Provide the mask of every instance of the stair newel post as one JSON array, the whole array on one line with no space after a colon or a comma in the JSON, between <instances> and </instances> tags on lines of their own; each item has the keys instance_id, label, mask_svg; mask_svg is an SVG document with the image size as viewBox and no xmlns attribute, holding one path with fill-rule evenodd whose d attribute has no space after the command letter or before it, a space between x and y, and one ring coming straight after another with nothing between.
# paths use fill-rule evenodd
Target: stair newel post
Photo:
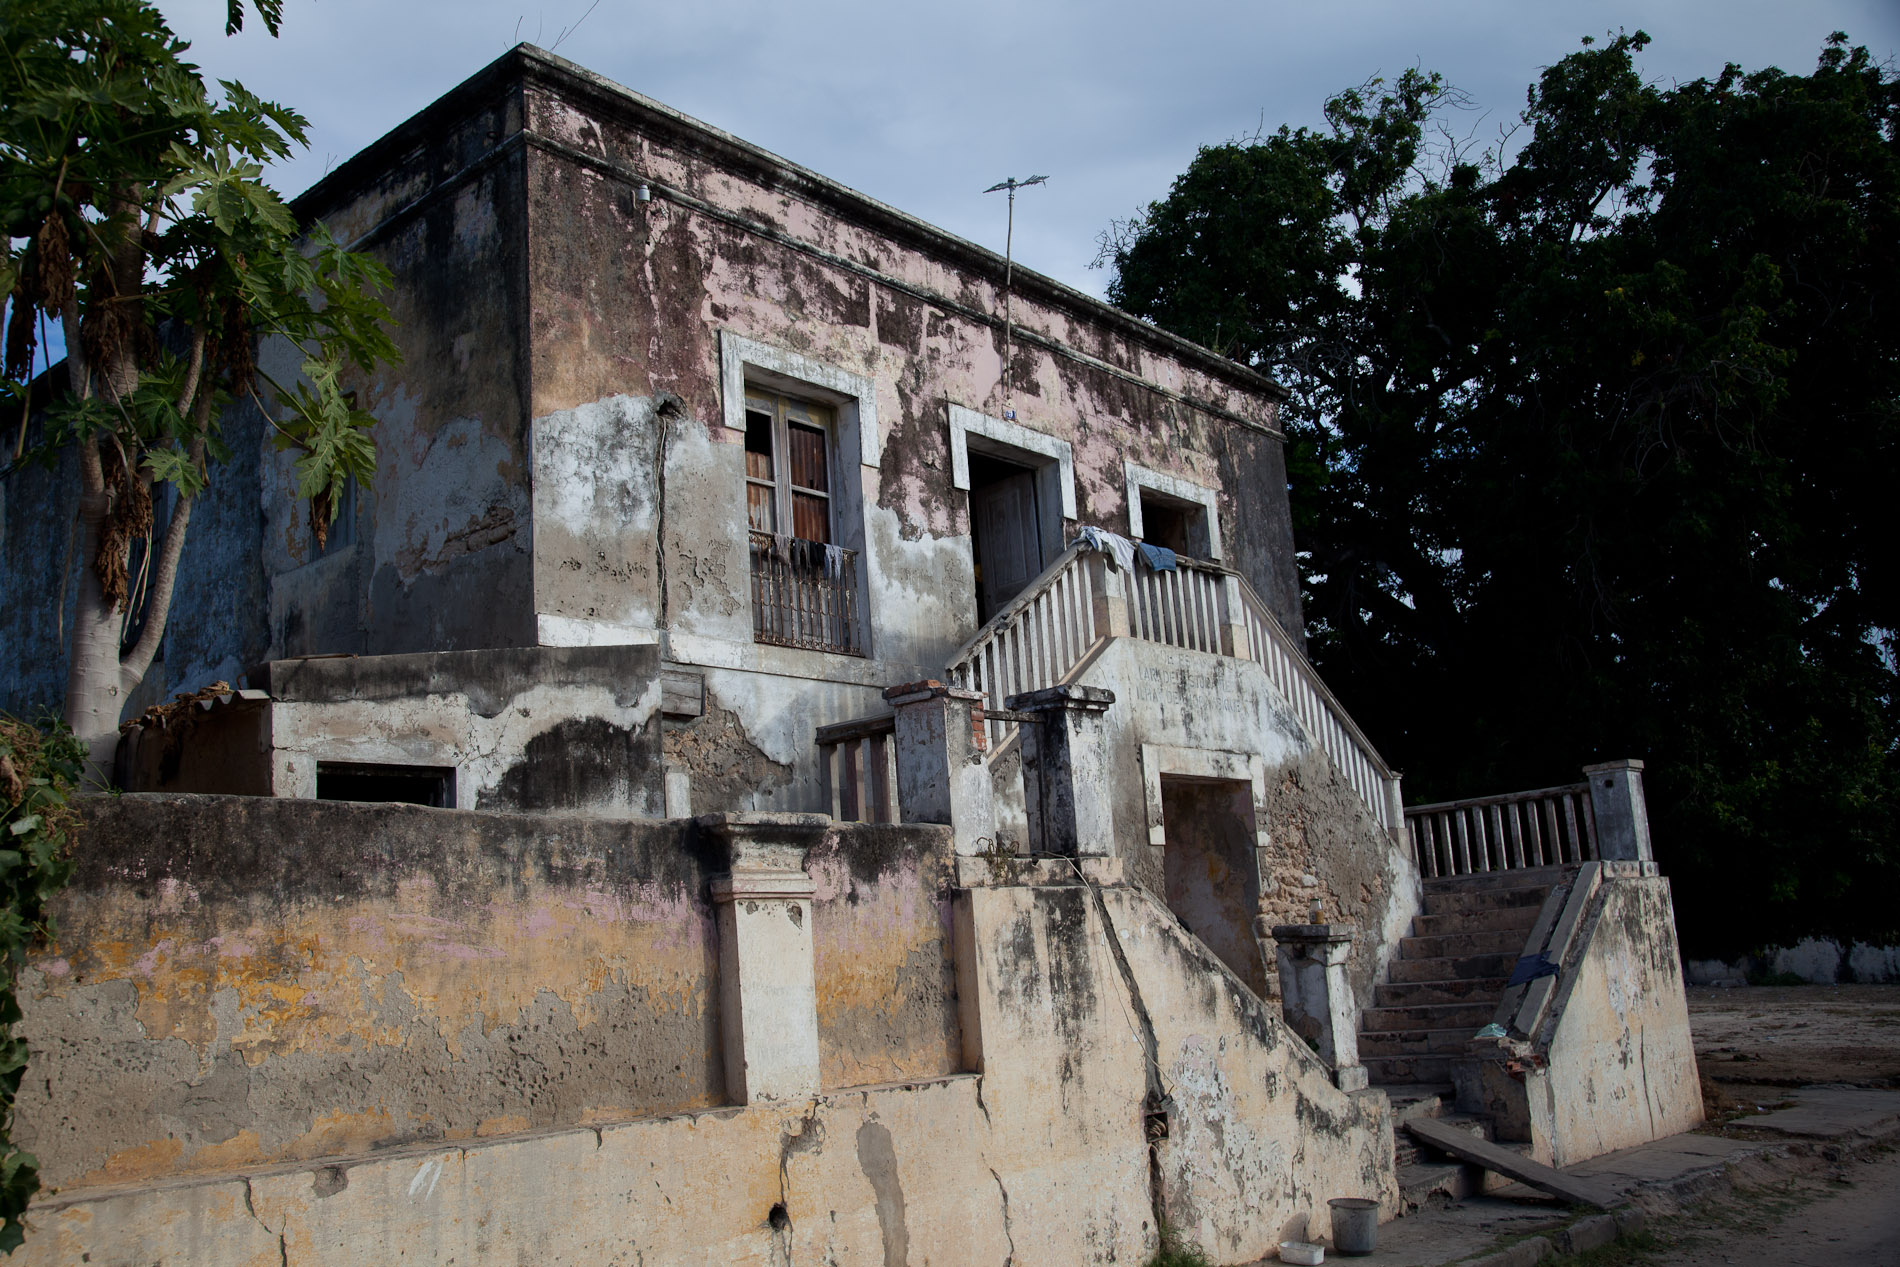
<instances>
[{"instance_id":1,"label":"stair newel post","mask_svg":"<svg viewBox=\"0 0 1900 1267\"><path fill-rule=\"evenodd\" d=\"M1644 764L1641 760L1627 759L1584 766L1596 825L1598 858L1602 860L1653 862L1642 775Z\"/></svg>"},{"instance_id":2,"label":"stair newel post","mask_svg":"<svg viewBox=\"0 0 1900 1267\"><path fill-rule=\"evenodd\" d=\"M1093 610L1093 623L1097 637L1129 637L1131 632L1129 607L1130 599L1128 578L1111 565L1109 556L1100 552L1091 552L1082 556L1088 574Z\"/></svg>"},{"instance_id":3,"label":"stair newel post","mask_svg":"<svg viewBox=\"0 0 1900 1267\"><path fill-rule=\"evenodd\" d=\"M952 826L956 854L972 857L987 850L994 836L993 786L987 762L988 738L982 693L926 680L892 687L883 693L894 709L897 806L903 822L943 823Z\"/></svg>"},{"instance_id":4,"label":"stair newel post","mask_svg":"<svg viewBox=\"0 0 1900 1267\"><path fill-rule=\"evenodd\" d=\"M1004 702L1009 709L1037 714L1037 721L1022 728L1022 766L1031 837L1040 852L1073 857L1114 856L1115 850L1112 798L1103 791L1112 785L1104 714L1115 699L1113 691L1068 683L1011 697Z\"/></svg>"},{"instance_id":5,"label":"stair newel post","mask_svg":"<svg viewBox=\"0 0 1900 1267\"><path fill-rule=\"evenodd\" d=\"M1359 1061L1357 1039L1357 1008L1345 970L1356 928L1351 924L1274 925L1270 932L1275 943L1283 1013L1287 1022L1332 1067L1335 1083L1341 1090L1356 1091L1368 1086L1368 1073Z\"/></svg>"}]
</instances>

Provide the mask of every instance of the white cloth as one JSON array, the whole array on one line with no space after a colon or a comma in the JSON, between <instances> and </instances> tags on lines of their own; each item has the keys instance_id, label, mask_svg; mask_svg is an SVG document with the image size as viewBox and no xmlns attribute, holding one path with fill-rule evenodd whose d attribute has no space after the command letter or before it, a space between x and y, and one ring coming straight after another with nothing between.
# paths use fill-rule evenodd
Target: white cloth
<instances>
[{"instance_id":1,"label":"white cloth","mask_svg":"<svg viewBox=\"0 0 1900 1267\"><path fill-rule=\"evenodd\" d=\"M1080 528L1077 542L1097 551L1110 555L1118 569L1132 573L1134 568L1135 544L1129 539L1108 531L1090 526Z\"/></svg>"}]
</instances>

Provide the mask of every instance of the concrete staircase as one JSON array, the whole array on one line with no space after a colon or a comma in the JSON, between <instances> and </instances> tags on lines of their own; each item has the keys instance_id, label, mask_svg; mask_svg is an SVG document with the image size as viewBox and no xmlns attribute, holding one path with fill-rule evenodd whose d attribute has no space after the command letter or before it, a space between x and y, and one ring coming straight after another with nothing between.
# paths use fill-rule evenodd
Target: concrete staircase
<instances>
[{"instance_id":1,"label":"concrete staircase","mask_svg":"<svg viewBox=\"0 0 1900 1267\"><path fill-rule=\"evenodd\" d=\"M1451 1061L1464 1051L1467 1040L1490 1021L1545 898L1562 877L1562 867L1491 872L1425 880L1423 909L1390 965L1388 982L1376 986L1376 1005L1362 1014L1358 1049L1373 1084L1384 1086L1394 1105L1396 1162L1402 1195L1415 1206L1439 1194L1454 1199L1483 1190L1486 1173L1418 1144L1402 1127L1407 1118L1426 1115L1485 1138L1494 1139L1488 1117L1456 1112L1451 1084Z\"/></svg>"},{"instance_id":2,"label":"concrete staircase","mask_svg":"<svg viewBox=\"0 0 1900 1267\"><path fill-rule=\"evenodd\" d=\"M1449 1086L1451 1061L1475 1032L1490 1021L1544 899L1562 874L1559 868L1485 873L1424 881L1424 909L1390 965L1388 982L1376 987L1376 1006L1362 1013L1358 1050L1373 1084Z\"/></svg>"}]
</instances>

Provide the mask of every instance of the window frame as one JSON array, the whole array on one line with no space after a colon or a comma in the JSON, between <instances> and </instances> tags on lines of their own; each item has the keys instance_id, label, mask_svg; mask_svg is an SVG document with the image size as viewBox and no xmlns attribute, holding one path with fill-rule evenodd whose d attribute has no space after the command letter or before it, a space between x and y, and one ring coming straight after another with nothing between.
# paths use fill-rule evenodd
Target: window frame
<instances>
[{"instance_id":1,"label":"window frame","mask_svg":"<svg viewBox=\"0 0 1900 1267\"><path fill-rule=\"evenodd\" d=\"M749 432L750 415L755 412L771 415L773 476L769 481L746 471L748 529L798 539L796 516L795 499L800 495L824 499L825 516L825 544L836 544L839 534L837 503L840 468L835 408L747 378L744 387L744 406ZM789 435L794 424L820 432L823 437L826 489L817 489L794 483ZM772 487L774 529L755 528L751 522L749 490L756 485Z\"/></svg>"}]
</instances>

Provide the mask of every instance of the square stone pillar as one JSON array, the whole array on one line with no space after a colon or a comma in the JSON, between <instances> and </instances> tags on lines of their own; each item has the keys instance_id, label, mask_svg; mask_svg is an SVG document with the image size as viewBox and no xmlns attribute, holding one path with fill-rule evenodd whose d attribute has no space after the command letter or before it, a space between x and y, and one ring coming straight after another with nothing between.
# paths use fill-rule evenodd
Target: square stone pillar
<instances>
[{"instance_id":1,"label":"square stone pillar","mask_svg":"<svg viewBox=\"0 0 1900 1267\"><path fill-rule=\"evenodd\" d=\"M951 824L956 854L971 857L987 850L994 838L993 788L987 761L988 739L981 693L926 680L893 687L883 693L894 709L898 804L903 822Z\"/></svg>"},{"instance_id":2,"label":"square stone pillar","mask_svg":"<svg viewBox=\"0 0 1900 1267\"><path fill-rule=\"evenodd\" d=\"M701 816L696 822L722 852L729 871L711 882L718 922L721 1020L728 1096L737 1105L815 1097L820 1089L812 917L813 883L803 868L808 851L832 824L826 815L786 813L723 813Z\"/></svg>"},{"instance_id":3,"label":"square stone pillar","mask_svg":"<svg viewBox=\"0 0 1900 1267\"><path fill-rule=\"evenodd\" d=\"M1270 931L1277 948L1276 954L1285 1020L1334 1070L1335 1083L1341 1090L1354 1091L1368 1086L1368 1074L1358 1059L1356 1030L1358 1013L1346 976L1346 966L1356 926L1349 924L1274 925Z\"/></svg>"},{"instance_id":4,"label":"square stone pillar","mask_svg":"<svg viewBox=\"0 0 1900 1267\"><path fill-rule=\"evenodd\" d=\"M1585 766L1584 771L1588 780L1596 823L1599 857L1606 861L1653 862L1642 777L1643 762L1634 758Z\"/></svg>"},{"instance_id":5,"label":"square stone pillar","mask_svg":"<svg viewBox=\"0 0 1900 1267\"><path fill-rule=\"evenodd\" d=\"M1103 637L1128 637L1131 631L1128 578L1115 567L1107 554L1092 551L1082 557L1089 579L1096 635Z\"/></svg>"},{"instance_id":6,"label":"square stone pillar","mask_svg":"<svg viewBox=\"0 0 1900 1267\"><path fill-rule=\"evenodd\" d=\"M1104 713L1116 697L1106 689L1077 685L1061 685L1007 698L1008 709L1036 714L1037 721L1022 726L1022 767L1031 838L1039 852L1076 857L1113 857L1115 849Z\"/></svg>"}]
</instances>

